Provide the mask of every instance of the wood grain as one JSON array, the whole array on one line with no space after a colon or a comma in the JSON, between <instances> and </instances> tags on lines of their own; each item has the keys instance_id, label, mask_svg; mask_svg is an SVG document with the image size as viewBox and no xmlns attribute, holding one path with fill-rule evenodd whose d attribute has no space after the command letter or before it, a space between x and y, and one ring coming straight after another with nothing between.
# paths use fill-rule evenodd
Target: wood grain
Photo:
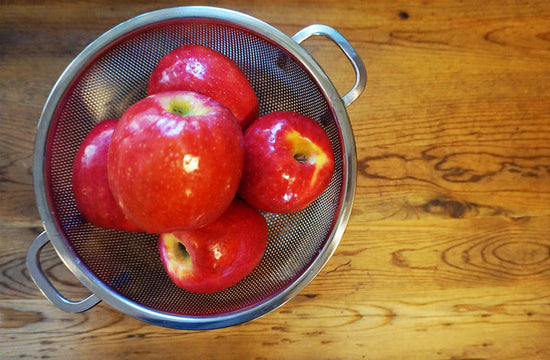
<instances>
[{"instance_id":1,"label":"wood grain","mask_svg":"<svg viewBox=\"0 0 550 360\"><path fill-rule=\"evenodd\" d=\"M230 359L550 359L550 353L550 141L550 3L543 1L349 1L318 0L265 2L222 0L203 4L237 9L259 18L291 35L309 24L322 23L336 28L353 44L368 68L368 84L364 95L348 108L357 144L358 181L351 219L337 250L317 278L287 304L261 318L239 326L208 331L178 331L142 323L103 303L82 314L65 313L48 302L31 280L24 262L28 245L42 230L32 187L32 155L36 125L49 92L64 68L87 44L118 23L150 10L181 5L174 1L121 3L115 2L13 1L0 3L0 337L0 359L62 358L67 359L156 359L177 358ZM302 44L318 60L342 95L352 86L355 77L349 63L329 40L318 38ZM67 298L80 299L89 293L64 266L51 246L45 247L40 260L51 279Z\"/></svg>"}]
</instances>

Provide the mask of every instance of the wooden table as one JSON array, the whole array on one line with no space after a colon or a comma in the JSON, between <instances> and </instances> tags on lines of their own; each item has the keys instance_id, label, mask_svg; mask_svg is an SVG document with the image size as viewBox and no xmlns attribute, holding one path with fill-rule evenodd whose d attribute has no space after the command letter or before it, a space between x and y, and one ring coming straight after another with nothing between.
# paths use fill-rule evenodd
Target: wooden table
<instances>
[{"instance_id":1,"label":"wooden table","mask_svg":"<svg viewBox=\"0 0 550 360\"><path fill-rule=\"evenodd\" d=\"M153 326L134 319L103 303L83 314L64 313L45 299L31 280L24 264L27 247L42 230L32 187L32 157L36 124L49 92L64 68L87 44L117 24L136 15L159 8L183 5L182 1L142 2L36 2L14 1L0 3L0 359L54 358L59 359L164 359L169 358L244 359L550 359L550 3L544 0L523 2L481 1L286 1L268 2L222 0L202 3L239 10L266 21L289 35L312 23L334 26L351 42L365 62L369 76L365 94L348 108L357 143L358 171L357 193L349 225L335 254L314 281L287 304L264 317L242 325L210 331L182 331ZM316 39L304 43L344 94L355 79L348 62L330 41ZM42 262L60 291L74 300L88 293L66 269L50 246L42 253Z\"/></svg>"}]
</instances>

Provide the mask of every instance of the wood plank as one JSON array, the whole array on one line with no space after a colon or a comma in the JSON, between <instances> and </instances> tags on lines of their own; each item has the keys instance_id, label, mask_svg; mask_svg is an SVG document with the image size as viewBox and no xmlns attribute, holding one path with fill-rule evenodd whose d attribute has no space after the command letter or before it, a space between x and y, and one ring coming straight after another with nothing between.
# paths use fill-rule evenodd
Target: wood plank
<instances>
[{"instance_id":1,"label":"wood plank","mask_svg":"<svg viewBox=\"0 0 550 360\"><path fill-rule=\"evenodd\" d=\"M224 0L204 3L242 11L269 23L290 36L311 23L332 25L351 42L367 66L368 81L365 93L347 109L357 144L358 173L356 194L351 219L335 253L318 276L295 298L262 318L238 326L208 331L183 331L154 326L132 318L103 302L83 314L65 313L46 300L30 278L25 265L26 248L43 229L35 203L32 179L33 147L37 121L54 83L71 60L88 44L115 25L144 12L183 4L174 1L117 3L101 1L73 2L10 1L0 4L0 278L0 358L129 359L203 358L208 359L505 359L549 359L550 313L550 188L550 4L546 1L405 1L317 0L264 2ZM303 44L324 69L342 96L352 85L356 77L348 61L330 40L314 37ZM42 266L61 293L74 301L89 293L66 268L50 244L41 253Z\"/></svg>"}]
</instances>

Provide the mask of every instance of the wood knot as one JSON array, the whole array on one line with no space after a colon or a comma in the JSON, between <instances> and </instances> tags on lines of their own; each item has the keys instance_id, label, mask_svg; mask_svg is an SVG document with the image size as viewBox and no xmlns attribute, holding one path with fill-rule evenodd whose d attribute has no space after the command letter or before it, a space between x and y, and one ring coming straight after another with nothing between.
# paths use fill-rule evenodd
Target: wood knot
<instances>
[{"instance_id":1,"label":"wood knot","mask_svg":"<svg viewBox=\"0 0 550 360\"><path fill-rule=\"evenodd\" d=\"M464 242L443 251L441 258L444 262L456 269L466 270L487 275L493 275L500 281L516 278L524 278L528 276L547 276L550 262L550 244L547 240L533 241L518 240L516 232L499 229L495 233L488 236L484 241L476 242Z\"/></svg>"},{"instance_id":2,"label":"wood knot","mask_svg":"<svg viewBox=\"0 0 550 360\"><path fill-rule=\"evenodd\" d=\"M493 249L493 253L496 258L503 262L506 262L510 264L521 266L534 265L545 261L550 258L550 248L543 244L525 241L514 241L505 243L498 246Z\"/></svg>"},{"instance_id":3,"label":"wood knot","mask_svg":"<svg viewBox=\"0 0 550 360\"><path fill-rule=\"evenodd\" d=\"M471 210L477 207L476 204L470 203L463 203L456 200L450 199L446 197L441 197L434 199L421 206L422 210L428 213L442 215L446 215L452 218L462 218L466 212Z\"/></svg>"},{"instance_id":4,"label":"wood knot","mask_svg":"<svg viewBox=\"0 0 550 360\"><path fill-rule=\"evenodd\" d=\"M409 14L408 13L404 11L400 11L399 14L398 14L401 19L406 20L409 18Z\"/></svg>"}]
</instances>

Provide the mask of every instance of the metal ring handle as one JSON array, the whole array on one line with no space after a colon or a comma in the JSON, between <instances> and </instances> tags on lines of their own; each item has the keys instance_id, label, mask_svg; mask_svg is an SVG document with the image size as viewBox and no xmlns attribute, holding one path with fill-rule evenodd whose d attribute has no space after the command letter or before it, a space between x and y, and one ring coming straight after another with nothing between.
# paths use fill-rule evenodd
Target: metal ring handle
<instances>
[{"instance_id":1,"label":"metal ring handle","mask_svg":"<svg viewBox=\"0 0 550 360\"><path fill-rule=\"evenodd\" d=\"M62 310L70 312L82 312L88 310L101 301L94 293L82 300L78 301L72 301L67 299L60 294L51 283L44 272L40 264L40 250L50 241L46 232L43 232L35 238L27 250L26 263L31 277L43 294L55 305Z\"/></svg>"},{"instance_id":2,"label":"metal ring handle","mask_svg":"<svg viewBox=\"0 0 550 360\"><path fill-rule=\"evenodd\" d=\"M343 102L346 108L357 99L361 95L365 88L367 80L367 75L365 66L362 60L350 43L337 31L330 26L318 24L314 24L304 28L296 33L292 38L295 41L300 44L311 36L324 36L333 41L342 51L347 57L351 63L354 69L356 77L355 83L350 91L342 97Z\"/></svg>"}]
</instances>

